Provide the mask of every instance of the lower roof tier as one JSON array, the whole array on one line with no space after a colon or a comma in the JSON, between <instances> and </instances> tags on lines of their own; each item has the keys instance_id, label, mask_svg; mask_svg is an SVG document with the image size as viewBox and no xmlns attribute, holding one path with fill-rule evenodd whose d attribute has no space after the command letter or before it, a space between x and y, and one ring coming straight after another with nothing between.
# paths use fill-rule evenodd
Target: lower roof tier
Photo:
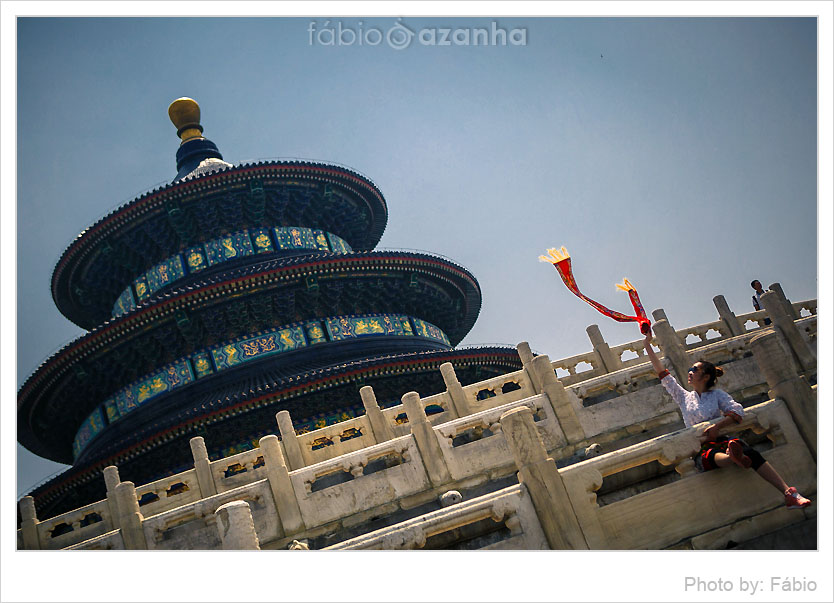
<instances>
[{"instance_id":1,"label":"lower roof tier","mask_svg":"<svg viewBox=\"0 0 834 603\"><path fill-rule=\"evenodd\" d=\"M60 311L73 322L86 329L91 329L109 318L114 301L127 286L154 266L177 253L244 229L277 227L297 225L332 233L357 250L370 250L379 242L387 221L387 205L379 189L367 178L341 166L301 161L278 161L234 166L206 176L174 183L140 196L103 218L80 234L62 255L52 275L52 295Z\"/></svg>"},{"instance_id":2,"label":"lower roof tier","mask_svg":"<svg viewBox=\"0 0 834 603\"><path fill-rule=\"evenodd\" d=\"M160 398L159 411L134 422L125 421L120 429L130 434L130 443L120 447L118 434L95 442L95 455L83 454L72 468L32 491L39 516L58 514L104 498L104 483L101 473L107 465L118 465L121 478L139 485L193 467L189 439L197 435L204 436L212 460L249 448L261 436L278 433L275 415L279 410L288 410L298 433L364 413L358 391L362 386L371 385L382 408L397 404L407 391L416 391L425 397L446 390L439 368L445 361L452 364L461 383L466 385L520 369L522 364L515 349L508 347L486 347L454 350L441 350L380 355L289 375L270 370L242 371L220 386L191 392L178 402L173 393L168 402ZM179 406L180 412L164 413L167 406Z\"/></svg>"}]
</instances>

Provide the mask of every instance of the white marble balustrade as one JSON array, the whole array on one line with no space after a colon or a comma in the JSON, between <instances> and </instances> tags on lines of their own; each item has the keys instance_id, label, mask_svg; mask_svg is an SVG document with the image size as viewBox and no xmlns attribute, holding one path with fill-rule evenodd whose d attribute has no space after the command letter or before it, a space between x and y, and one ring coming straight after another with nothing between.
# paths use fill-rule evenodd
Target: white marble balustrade
<instances>
[{"instance_id":1,"label":"white marble balustrade","mask_svg":"<svg viewBox=\"0 0 834 603\"><path fill-rule=\"evenodd\" d=\"M112 517L107 501L99 501L39 523L37 528L41 549L50 550L61 549L111 531L117 527L116 520ZM64 533L58 534L56 530L63 531L63 526L70 526L72 530Z\"/></svg>"},{"instance_id":2,"label":"white marble balustrade","mask_svg":"<svg viewBox=\"0 0 834 603\"><path fill-rule=\"evenodd\" d=\"M262 454L259 448L255 448L210 463L210 470L218 493L230 490L266 477L265 462Z\"/></svg>"},{"instance_id":3,"label":"white marble balustrade","mask_svg":"<svg viewBox=\"0 0 834 603\"><path fill-rule=\"evenodd\" d=\"M154 481L136 488L137 499L140 503L140 512L146 517L157 514L200 499L201 494L195 470L192 469ZM141 504L144 496L146 500L154 499L149 502Z\"/></svg>"},{"instance_id":4,"label":"white marble balustrade","mask_svg":"<svg viewBox=\"0 0 834 603\"><path fill-rule=\"evenodd\" d=\"M660 549L670 546L687 537L726 525L743 518L784 506L784 496L752 471L734 467L698 474L691 457L701 448L698 436L707 423L662 436L564 468L560 472L590 549ZM782 400L772 400L747 409L747 418L733 430L738 431L749 428L767 435L774 445L762 454L789 482L808 494L815 483L816 466ZM595 493L602 485L604 478L653 461L674 466L682 478L678 480L601 507L597 502ZM704 491L723 492L721 497L702 497ZM720 509L710 502L718 499L722 501Z\"/></svg>"},{"instance_id":5,"label":"white marble balustrade","mask_svg":"<svg viewBox=\"0 0 834 603\"><path fill-rule=\"evenodd\" d=\"M414 438L410 435L401 437L332 459L292 471L289 475L305 525L310 526L321 525L355 513L388 503L400 498L428 489L430 484ZM376 471L369 475L365 474L365 467L377 460L382 462L386 459L391 459L398 464ZM349 480L319 489L313 485L320 480L331 480L334 476Z\"/></svg>"},{"instance_id":6,"label":"white marble balustrade","mask_svg":"<svg viewBox=\"0 0 834 603\"><path fill-rule=\"evenodd\" d=\"M494 472L503 468L507 474L516 470L512 455L501 429L500 416L513 408L527 406L541 419L536 424L547 448L551 449L564 446L566 442L558 421L546 395L542 394L505 404L469 415L434 427L434 431L452 478L458 480L482 473ZM462 438L467 436L477 439L455 445L455 438Z\"/></svg>"},{"instance_id":7,"label":"white marble balustrade","mask_svg":"<svg viewBox=\"0 0 834 603\"><path fill-rule=\"evenodd\" d=\"M397 550L422 548L430 537L463 527L485 519L503 523L510 531L509 537L480 550L545 550L549 548L526 489L519 484L394 525L327 547L323 550Z\"/></svg>"}]
</instances>

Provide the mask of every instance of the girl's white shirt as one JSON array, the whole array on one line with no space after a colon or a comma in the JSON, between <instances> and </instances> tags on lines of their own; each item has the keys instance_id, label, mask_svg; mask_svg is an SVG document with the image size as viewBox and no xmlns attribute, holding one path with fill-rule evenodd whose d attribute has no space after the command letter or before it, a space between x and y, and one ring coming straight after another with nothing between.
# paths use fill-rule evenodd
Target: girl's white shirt
<instances>
[{"instance_id":1,"label":"girl's white shirt","mask_svg":"<svg viewBox=\"0 0 834 603\"><path fill-rule=\"evenodd\" d=\"M719 389L709 389L699 396L698 392L685 390L671 374L667 374L660 382L679 406L681 410L685 426L690 427L698 423L721 417L723 412L732 412L741 417L745 416L743 407L724 391Z\"/></svg>"}]
</instances>

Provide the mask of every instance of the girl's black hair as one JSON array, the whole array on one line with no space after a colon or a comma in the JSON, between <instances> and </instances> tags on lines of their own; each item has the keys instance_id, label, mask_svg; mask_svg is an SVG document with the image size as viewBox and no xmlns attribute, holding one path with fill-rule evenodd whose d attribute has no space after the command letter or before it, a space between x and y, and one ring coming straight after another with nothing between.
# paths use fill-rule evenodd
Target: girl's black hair
<instances>
[{"instance_id":1,"label":"girl's black hair","mask_svg":"<svg viewBox=\"0 0 834 603\"><path fill-rule=\"evenodd\" d=\"M709 376L709 380L707 384L707 389L712 388L715 384L717 379L723 375L724 371L720 368L709 362L704 360L698 360L699 364L701 365L701 369L705 374Z\"/></svg>"}]
</instances>

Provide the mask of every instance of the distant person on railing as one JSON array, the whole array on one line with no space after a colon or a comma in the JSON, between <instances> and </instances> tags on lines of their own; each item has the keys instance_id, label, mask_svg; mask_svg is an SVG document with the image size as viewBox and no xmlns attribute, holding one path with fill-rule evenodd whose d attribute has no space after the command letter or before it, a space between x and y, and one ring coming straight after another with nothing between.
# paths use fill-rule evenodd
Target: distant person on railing
<instances>
[{"instance_id":1,"label":"distant person on railing","mask_svg":"<svg viewBox=\"0 0 834 603\"><path fill-rule=\"evenodd\" d=\"M665 389L680 407L685 426L690 427L701 422L719 419L703 431L701 438L702 444L700 452L693 458L699 471L707 471L735 464L744 469L752 468L763 478L784 494L786 507L790 509L800 509L810 505L811 501L798 493L795 487L790 487L770 464L764 460L760 453L739 439L719 434L722 428L741 422L744 414L744 408L723 390L713 388L717 378L723 375L723 370L706 361L698 361L688 371L688 383L693 391L684 389L659 360L651 345L652 333L650 329L644 341L645 350Z\"/></svg>"},{"instance_id":2,"label":"distant person on railing","mask_svg":"<svg viewBox=\"0 0 834 603\"><path fill-rule=\"evenodd\" d=\"M755 296L752 296L753 306L756 311L759 311L763 309L761 305L760 298L761 294L765 292L761 283L759 280L752 280L751 285L755 292ZM765 326L772 324L770 318L765 317L764 322Z\"/></svg>"}]
</instances>

